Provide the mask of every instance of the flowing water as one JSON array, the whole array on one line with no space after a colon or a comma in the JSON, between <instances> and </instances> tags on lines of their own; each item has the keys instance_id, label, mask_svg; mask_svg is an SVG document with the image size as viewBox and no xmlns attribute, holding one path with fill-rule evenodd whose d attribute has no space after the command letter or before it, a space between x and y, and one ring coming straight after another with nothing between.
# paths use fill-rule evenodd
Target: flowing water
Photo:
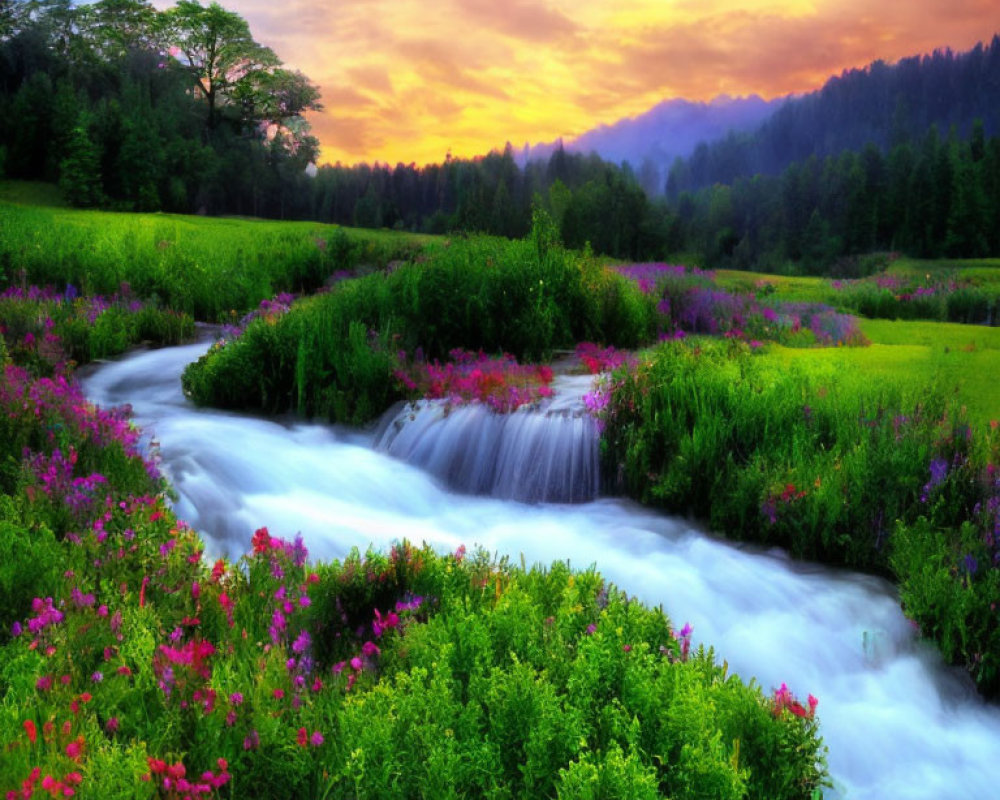
<instances>
[{"instance_id":1,"label":"flowing water","mask_svg":"<svg viewBox=\"0 0 1000 800\"><path fill-rule=\"evenodd\" d=\"M755 676L766 692L784 682L799 696L815 694L835 788L828 796L847 798L985 799L1000 796L1000 709L985 704L931 649L917 643L889 584L870 577L792 562L781 553L738 548L711 538L686 521L653 513L625 500L602 498L574 504L517 502L508 497L576 500L595 496L597 482L592 436L578 410L579 384L563 383L564 396L552 409L499 424L474 411L445 414L437 405L387 418L378 432L280 422L194 409L180 393L179 373L208 347L202 344L140 353L96 369L84 382L90 399L102 405L132 403L137 421L157 438L164 467L178 493L177 513L204 534L211 554L246 552L254 529L265 524L274 535L289 537L301 531L313 557L326 559L344 555L351 547L384 547L402 538L428 542L443 551L476 544L529 563L567 560L580 569L593 565L621 588L649 604L662 604L677 628L690 621L696 641L708 643L746 681ZM552 449L577 453L569 475L560 475ZM374 447L379 445L414 462L409 464ZM447 484L483 493L457 495ZM492 458L496 466L486 469L480 461ZM548 429L555 444L545 444Z\"/></svg>"}]
</instances>

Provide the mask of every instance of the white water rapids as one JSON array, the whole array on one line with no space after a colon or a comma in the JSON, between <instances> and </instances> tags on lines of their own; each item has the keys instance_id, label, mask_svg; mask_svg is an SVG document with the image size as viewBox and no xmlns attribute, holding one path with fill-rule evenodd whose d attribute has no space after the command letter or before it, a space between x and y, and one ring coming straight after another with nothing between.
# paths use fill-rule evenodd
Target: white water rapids
<instances>
[{"instance_id":1,"label":"white water rapids","mask_svg":"<svg viewBox=\"0 0 1000 800\"><path fill-rule=\"evenodd\" d=\"M755 677L767 692L784 682L801 698L814 693L835 787L828 797L874 800L897 798L984 800L1000 796L1000 709L986 704L930 648L917 643L890 586L874 578L790 561L781 553L738 548L709 537L686 521L657 514L620 499L601 499L579 504L525 504L495 497L455 494L429 474L373 448L374 433L317 425L291 424L195 409L182 397L179 376L184 366L205 351L206 343L135 354L97 369L84 381L88 397L102 405L132 403L136 420L159 441L163 466L178 494L176 512L203 533L211 552L238 555L248 549L253 529L266 524L272 534L290 538L301 531L313 558L342 557L352 546L384 548L403 537L449 551L464 543L533 563L567 560L580 569L594 564L603 575L647 604L662 604L677 629L690 621L695 641L714 645L717 657L746 680ZM440 454L421 462L443 475ZM470 469L458 469L459 483Z\"/></svg>"}]
</instances>

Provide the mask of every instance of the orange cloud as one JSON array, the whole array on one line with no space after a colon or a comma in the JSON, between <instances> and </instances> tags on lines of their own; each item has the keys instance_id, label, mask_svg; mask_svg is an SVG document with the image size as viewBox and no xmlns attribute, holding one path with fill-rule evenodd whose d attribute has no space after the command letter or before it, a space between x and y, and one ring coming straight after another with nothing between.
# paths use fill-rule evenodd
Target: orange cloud
<instances>
[{"instance_id":1,"label":"orange cloud","mask_svg":"<svg viewBox=\"0 0 1000 800\"><path fill-rule=\"evenodd\" d=\"M301 70L321 87L324 112L310 116L325 161L439 162L448 151L457 156L480 155L511 140L515 145L577 135L599 124L635 115L672 96L705 101L720 93L771 97L818 88L827 77L880 58L889 61L947 46L962 51L1000 31L1000 5L994 0L923 0L878 4L862 0L624 0L613 4L598 0L443 0L342 0L333 5L321 0L245 0L222 3L246 17L257 40L272 47L287 65Z\"/></svg>"}]
</instances>

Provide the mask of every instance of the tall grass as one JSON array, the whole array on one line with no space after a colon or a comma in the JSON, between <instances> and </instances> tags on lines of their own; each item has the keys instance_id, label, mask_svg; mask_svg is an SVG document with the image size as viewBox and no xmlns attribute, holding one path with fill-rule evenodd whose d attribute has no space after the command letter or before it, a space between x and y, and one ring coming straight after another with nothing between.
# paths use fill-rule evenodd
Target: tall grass
<instances>
[{"instance_id":1,"label":"tall grass","mask_svg":"<svg viewBox=\"0 0 1000 800\"><path fill-rule=\"evenodd\" d=\"M220 406L257 408L271 412L294 409L302 414L346 421L364 421L383 411L400 394L392 374L399 364L398 351L421 352L426 358L442 358L455 348L509 353L520 359L536 360L586 339L632 347L654 335L653 302L625 279L594 262L556 247L539 247L535 240L511 241L487 237L476 237L430 246L418 264L403 265L389 274L376 274L340 284L329 293L302 301L283 317L251 324L238 339L215 349L185 372L184 387L197 402Z\"/></svg>"},{"instance_id":2,"label":"tall grass","mask_svg":"<svg viewBox=\"0 0 1000 800\"><path fill-rule=\"evenodd\" d=\"M673 343L659 347L637 371L620 374L608 407L605 433L610 475L621 475L622 488L646 502L702 517L729 536L783 546L796 556L880 571L887 570L887 536L895 519L912 519L920 510L920 488L943 426L950 424L942 397L908 394L892 386L873 387L849 376L836 380L811 375L806 366L779 368L737 344L702 341L693 345Z\"/></svg>"},{"instance_id":3,"label":"tall grass","mask_svg":"<svg viewBox=\"0 0 1000 800\"><path fill-rule=\"evenodd\" d=\"M795 359L751 351L740 342L701 341L663 344L632 367L617 370L602 396L606 473L616 487L651 505L698 516L729 537L787 548L793 555L882 574L898 580L905 609L952 661L966 668L986 695L1000 693L1000 633L995 623L995 609L1000 606L1000 430L996 421L973 427L952 394L920 381L872 380L872 372L856 368L834 368L825 360L809 356L831 351L793 351ZM870 355L870 347L854 351L836 351L836 356Z\"/></svg>"},{"instance_id":4,"label":"tall grass","mask_svg":"<svg viewBox=\"0 0 1000 800\"><path fill-rule=\"evenodd\" d=\"M282 291L311 293L338 274L374 271L396 260L413 259L427 238L384 232L363 232L310 223L286 223L154 214L122 214L0 203L0 289L10 285L51 285L61 290L70 284L87 294L112 294L126 281L136 294L205 321L221 322L243 314L262 300Z\"/></svg>"}]
</instances>

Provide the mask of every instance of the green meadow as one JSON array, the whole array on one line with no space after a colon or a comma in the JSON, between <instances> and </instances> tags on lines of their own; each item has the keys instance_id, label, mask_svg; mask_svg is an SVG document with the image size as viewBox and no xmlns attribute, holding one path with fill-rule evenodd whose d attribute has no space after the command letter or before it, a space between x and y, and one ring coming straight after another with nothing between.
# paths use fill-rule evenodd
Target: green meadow
<instances>
[{"instance_id":1,"label":"green meadow","mask_svg":"<svg viewBox=\"0 0 1000 800\"><path fill-rule=\"evenodd\" d=\"M119 213L71 209L36 204L51 199L51 186L7 182L0 185L0 280L5 284L29 283L61 287L71 284L85 294L114 294L125 281L136 294L209 322L235 321L262 300L282 292L315 292L334 276L356 275L379 269L396 260L412 259L429 239L424 236L383 231L366 231L305 222L282 222L183 215Z\"/></svg>"},{"instance_id":2,"label":"green meadow","mask_svg":"<svg viewBox=\"0 0 1000 800\"><path fill-rule=\"evenodd\" d=\"M872 344L858 348L813 348L807 349L772 346L764 357L780 365L795 365L817 376L851 376L853 380L872 383L891 382L906 386L916 391L938 390L954 398L967 409L971 421L981 425L1000 418L1000 393L997 389L997 377L1000 373L1000 328L923 321L863 320L860 328Z\"/></svg>"}]
</instances>

